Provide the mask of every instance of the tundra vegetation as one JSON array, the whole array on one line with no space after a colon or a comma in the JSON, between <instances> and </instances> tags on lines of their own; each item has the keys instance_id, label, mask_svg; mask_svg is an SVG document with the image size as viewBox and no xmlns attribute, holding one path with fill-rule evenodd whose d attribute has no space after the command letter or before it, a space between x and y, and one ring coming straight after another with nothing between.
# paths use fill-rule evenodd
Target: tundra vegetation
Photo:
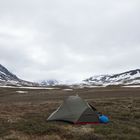
<instances>
[{"instance_id":1,"label":"tundra vegetation","mask_svg":"<svg viewBox=\"0 0 140 140\"><path fill-rule=\"evenodd\" d=\"M140 136L140 88L123 88L119 87L97 88L91 88L75 89L66 91L62 89L66 87L62 87L58 89L45 90L35 89L21 89L24 91L29 91L27 92L16 93L20 89L12 88L0 88L0 140L54 140L116 140L139 140ZM97 108L97 110L110 117L110 123L106 124L92 125L77 125L69 124L61 122L47 122L46 120L49 115L61 104L64 97L77 94L77 93Z\"/></svg>"}]
</instances>

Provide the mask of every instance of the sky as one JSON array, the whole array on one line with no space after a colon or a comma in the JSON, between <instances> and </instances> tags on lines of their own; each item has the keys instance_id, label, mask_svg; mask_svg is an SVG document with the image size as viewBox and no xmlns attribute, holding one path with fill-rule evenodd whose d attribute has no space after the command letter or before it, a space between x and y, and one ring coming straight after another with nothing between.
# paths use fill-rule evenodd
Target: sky
<instances>
[{"instance_id":1,"label":"sky","mask_svg":"<svg viewBox=\"0 0 140 140\"><path fill-rule=\"evenodd\" d=\"M33 81L53 79L60 80L77 81L82 80L94 75L103 74L109 74L123 72L129 70L140 68L140 0L115 0L117 1L109 0L0 0L0 63L6 67L12 72L22 79Z\"/></svg>"}]
</instances>

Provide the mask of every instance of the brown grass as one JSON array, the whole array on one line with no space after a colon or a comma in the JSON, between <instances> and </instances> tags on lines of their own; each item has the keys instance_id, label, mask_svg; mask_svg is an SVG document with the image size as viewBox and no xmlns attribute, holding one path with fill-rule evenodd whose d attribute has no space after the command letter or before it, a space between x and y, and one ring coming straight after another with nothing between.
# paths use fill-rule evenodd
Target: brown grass
<instances>
[{"instance_id":1,"label":"brown grass","mask_svg":"<svg viewBox=\"0 0 140 140\"><path fill-rule=\"evenodd\" d=\"M20 89L10 89L2 88L0 91L0 140L62 140L139 140L140 134L140 101L140 89L130 88L126 89L122 88L115 88L87 89L74 89L74 91L63 91L62 89L54 90L28 90L29 93L21 94L15 92ZM73 95L77 93L96 107L100 112L109 116L110 120L110 124L90 125L72 125L59 122L46 122L47 117L61 104L63 98L69 95Z\"/></svg>"}]
</instances>

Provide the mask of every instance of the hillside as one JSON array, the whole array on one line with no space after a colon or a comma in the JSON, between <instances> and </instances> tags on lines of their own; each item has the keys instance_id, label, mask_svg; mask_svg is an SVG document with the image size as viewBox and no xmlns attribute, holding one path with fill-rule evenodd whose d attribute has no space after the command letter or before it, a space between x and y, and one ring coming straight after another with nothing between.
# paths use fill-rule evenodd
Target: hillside
<instances>
[{"instance_id":1,"label":"hillside","mask_svg":"<svg viewBox=\"0 0 140 140\"><path fill-rule=\"evenodd\" d=\"M39 84L32 82L26 81L19 78L14 74L9 71L9 70L0 64L0 85L3 86L36 86Z\"/></svg>"},{"instance_id":2,"label":"hillside","mask_svg":"<svg viewBox=\"0 0 140 140\"><path fill-rule=\"evenodd\" d=\"M140 69L135 69L137 70L133 70L117 74L105 75L99 75L91 77L85 80L84 81L85 84L92 85L97 85L95 86L102 85L139 85L140 83Z\"/></svg>"}]
</instances>

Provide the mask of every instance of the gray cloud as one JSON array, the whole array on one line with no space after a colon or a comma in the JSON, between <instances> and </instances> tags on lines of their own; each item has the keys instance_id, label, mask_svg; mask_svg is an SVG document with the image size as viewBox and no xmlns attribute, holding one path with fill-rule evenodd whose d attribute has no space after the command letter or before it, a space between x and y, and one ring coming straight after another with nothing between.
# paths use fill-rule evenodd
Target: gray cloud
<instances>
[{"instance_id":1,"label":"gray cloud","mask_svg":"<svg viewBox=\"0 0 140 140\"><path fill-rule=\"evenodd\" d=\"M114 73L136 68L140 67L139 61L140 57L140 25L139 27L140 19L140 0L121 0L115 1L109 0L103 1L105 0L73 0L69 1L63 0L23 0L25 1L17 0L6 0L4 1L0 0L0 63L6 66L14 73L15 73L24 79L31 80L49 79L70 80L79 80L95 74Z\"/></svg>"}]
</instances>

